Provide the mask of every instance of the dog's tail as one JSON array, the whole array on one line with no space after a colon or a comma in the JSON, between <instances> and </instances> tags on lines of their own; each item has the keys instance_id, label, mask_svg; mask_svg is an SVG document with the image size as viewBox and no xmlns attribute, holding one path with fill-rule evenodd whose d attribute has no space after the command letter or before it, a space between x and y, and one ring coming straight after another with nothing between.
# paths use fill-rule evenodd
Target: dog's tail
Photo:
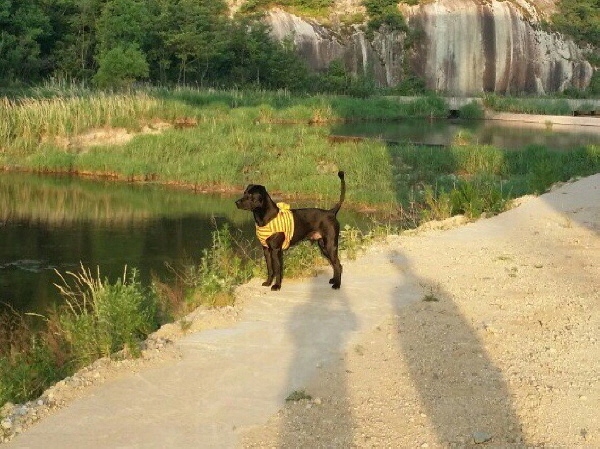
<instances>
[{"instance_id":1,"label":"dog's tail","mask_svg":"<svg viewBox=\"0 0 600 449\"><path fill-rule=\"evenodd\" d=\"M344 171L339 171L338 174L339 179L340 177L341 183L341 190L340 197L339 201L338 201L331 210L335 215L339 211L344 201L345 197L346 186L344 176Z\"/></svg>"}]
</instances>

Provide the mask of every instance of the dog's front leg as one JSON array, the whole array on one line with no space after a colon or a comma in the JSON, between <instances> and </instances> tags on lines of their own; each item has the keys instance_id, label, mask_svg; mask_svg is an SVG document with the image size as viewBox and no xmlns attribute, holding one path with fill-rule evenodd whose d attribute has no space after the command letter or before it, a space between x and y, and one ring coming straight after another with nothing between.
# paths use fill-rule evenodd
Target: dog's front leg
<instances>
[{"instance_id":1,"label":"dog's front leg","mask_svg":"<svg viewBox=\"0 0 600 449\"><path fill-rule=\"evenodd\" d=\"M263 251L267 267L267 280L261 284L264 286L270 286L272 283L274 275L273 270L272 256L270 248L266 247L263 247Z\"/></svg>"},{"instance_id":2,"label":"dog's front leg","mask_svg":"<svg viewBox=\"0 0 600 449\"><path fill-rule=\"evenodd\" d=\"M286 236L282 233L275 233L266 240L271 258L272 268L275 280L275 284L271 286L271 290L274 291L280 290L282 281L283 271L283 251L282 246Z\"/></svg>"}]
</instances>

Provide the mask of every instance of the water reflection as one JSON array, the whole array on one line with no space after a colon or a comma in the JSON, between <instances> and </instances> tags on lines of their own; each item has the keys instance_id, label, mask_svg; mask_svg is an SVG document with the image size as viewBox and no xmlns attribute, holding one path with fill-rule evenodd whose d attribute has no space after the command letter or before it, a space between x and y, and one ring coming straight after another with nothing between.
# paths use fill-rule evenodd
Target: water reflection
<instances>
[{"instance_id":1,"label":"water reflection","mask_svg":"<svg viewBox=\"0 0 600 449\"><path fill-rule=\"evenodd\" d=\"M565 150L580 146L600 144L600 127L595 127L582 131L581 127L570 129L566 127L556 127L552 130L546 129L535 129L513 122L505 122L494 120L445 120L405 119L394 123L386 122L370 122L335 125L330 132L333 135L375 137L396 142L435 145L448 145L457 139L466 139L471 142L480 144L491 145L507 150L524 148L529 145L543 145L550 149Z\"/></svg>"},{"instance_id":2,"label":"water reflection","mask_svg":"<svg viewBox=\"0 0 600 449\"><path fill-rule=\"evenodd\" d=\"M153 273L163 280L168 280L174 275L164 266L167 262L176 266L189 260L199 260L204 249L210 246L212 232L215 226L227 223L242 230L246 237L252 238L254 226L250 215L235 208L231 196L198 194L188 191L171 189L160 186L91 181L77 178L4 173L0 175L0 303L6 303L21 311L44 312L50 304L60 301L58 291L53 284L60 280L56 272L77 271L80 263L94 270L98 265L102 277L114 280L122 275L125 265L138 268L141 282L148 284ZM356 226L361 218L347 213L342 222Z\"/></svg>"},{"instance_id":3,"label":"water reflection","mask_svg":"<svg viewBox=\"0 0 600 449\"><path fill-rule=\"evenodd\" d=\"M13 305L17 310L42 312L50 304L60 299L54 284L59 280L55 270L62 272L78 269L80 262L93 269L99 265L101 275L113 279L121 276L125 265L138 268L142 282L148 283L153 272L162 277L170 277L164 262L177 264L187 258L197 259L210 242L215 216L217 222L228 222L237 227L248 228L250 224L245 216L228 206L226 199L217 196L197 195L190 192L169 190L155 186L146 186L89 181L67 177L49 177L15 174L3 174L0 180L0 301Z\"/></svg>"}]
</instances>

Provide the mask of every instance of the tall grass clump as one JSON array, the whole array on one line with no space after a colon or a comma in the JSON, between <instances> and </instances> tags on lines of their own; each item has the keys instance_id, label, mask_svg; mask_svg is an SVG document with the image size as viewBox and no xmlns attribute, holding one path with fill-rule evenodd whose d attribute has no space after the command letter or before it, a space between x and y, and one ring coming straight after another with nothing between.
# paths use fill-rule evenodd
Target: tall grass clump
<instances>
[{"instance_id":1,"label":"tall grass clump","mask_svg":"<svg viewBox=\"0 0 600 449\"><path fill-rule=\"evenodd\" d=\"M11 310L0 311L0 405L9 402L24 402L39 395L51 384L61 379L64 375L65 371L51 345L50 340L42 335L35 334L24 317Z\"/></svg>"},{"instance_id":2,"label":"tall grass clump","mask_svg":"<svg viewBox=\"0 0 600 449\"><path fill-rule=\"evenodd\" d=\"M492 94L486 94L483 99L485 107L496 111L529 114L554 115L572 115L572 110L567 100L563 99L550 99L519 97L509 97Z\"/></svg>"},{"instance_id":3,"label":"tall grass clump","mask_svg":"<svg viewBox=\"0 0 600 449\"><path fill-rule=\"evenodd\" d=\"M80 368L102 357L107 357L123 349L134 355L139 354L139 344L147 335L158 327L158 299L153 292L143 288L139 281L135 269L128 275L126 267L123 276L113 283L101 279L99 271L95 274L82 266L79 273L68 272L70 283L60 274L64 285L57 285L66 304L58 310L51 320L51 329L60 335L66 344L75 368Z\"/></svg>"},{"instance_id":4,"label":"tall grass clump","mask_svg":"<svg viewBox=\"0 0 600 449\"><path fill-rule=\"evenodd\" d=\"M502 173L504 166L504 158L505 152L491 145L464 145L456 146L450 147L450 152L454 161L455 167L454 171L457 173L470 174L470 175L482 173L494 174L498 174Z\"/></svg>"},{"instance_id":5,"label":"tall grass clump","mask_svg":"<svg viewBox=\"0 0 600 449\"><path fill-rule=\"evenodd\" d=\"M437 220L442 220L458 214L464 215L470 219L479 218L483 213L495 215L505 210L507 201L512 197L510 190L506 191L504 184L498 177L488 174L480 174L470 179L455 179L454 185L450 188L426 186L423 194L425 206L422 210L422 221Z\"/></svg>"},{"instance_id":6,"label":"tall grass clump","mask_svg":"<svg viewBox=\"0 0 600 449\"><path fill-rule=\"evenodd\" d=\"M213 307L232 304L234 299L233 292L235 288L253 277L257 266L258 253L249 242L243 240L239 235L234 233L228 224L214 230L212 234L212 243L210 248L204 249L199 263L187 265L178 275L188 290L187 300L189 304L188 308L204 305Z\"/></svg>"},{"instance_id":7,"label":"tall grass clump","mask_svg":"<svg viewBox=\"0 0 600 449\"><path fill-rule=\"evenodd\" d=\"M464 106L459 109L459 117L463 119L483 119L485 115L485 112L482 106L476 101L472 101L472 102Z\"/></svg>"},{"instance_id":8,"label":"tall grass clump","mask_svg":"<svg viewBox=\"0 0 600 449\"><path fill-rule=\"evenodd\" d=\"M169 119L184 113L188 109L181 105L163 102L144 93L125 94L98 93L94 95L67 97L54 97L49 99L27 98L12 100L6 98L0 99L0 146L12 152L28 154L45 142L52 142L54 138L74 136L92 128L107 127L122 127L133 130L139 130L145 122L155 118Z\"/></svg>"}]
</instances>

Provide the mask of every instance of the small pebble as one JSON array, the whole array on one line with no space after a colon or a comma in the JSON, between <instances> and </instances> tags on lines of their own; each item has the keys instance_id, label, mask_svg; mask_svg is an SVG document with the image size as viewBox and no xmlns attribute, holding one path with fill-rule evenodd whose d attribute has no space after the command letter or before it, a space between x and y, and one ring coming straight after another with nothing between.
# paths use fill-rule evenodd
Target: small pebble
<instances>
[{"instance_id":1,"label":"small pebble","mask_svg":"<svg viewBox=\"0 0 600 449\"><path fill-rule=\"evenodd\" d=\"M492 435L488 433L484 432L474 432L473 435L473 440L475 444L481 444L491 440L492 439Z\"/></svg>"}]
</instances>

